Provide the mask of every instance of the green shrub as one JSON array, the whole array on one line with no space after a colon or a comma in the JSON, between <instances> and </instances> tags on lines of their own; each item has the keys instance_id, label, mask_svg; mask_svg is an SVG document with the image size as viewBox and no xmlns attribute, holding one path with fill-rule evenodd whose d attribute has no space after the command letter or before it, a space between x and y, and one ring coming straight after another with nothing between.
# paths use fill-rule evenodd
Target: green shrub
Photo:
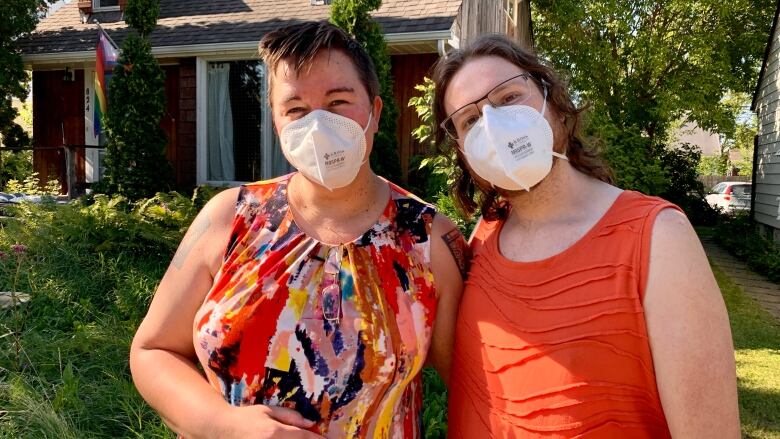
<instances>
[{"instance_id":1,"label":"green shrub","mask_svg":"<svg viewBox=\"0 0 780 439\"><path fill-rule=\"evenodd\" d=\"M444 439L447 435L447 401L448 395L446 386L436 371L430 367L423 369L423 401L422 420L424 428L425 439Z\"/></svg>"},{"instance_id":2,"label":"green shrub","mask_svg":"<svg viewBox=\"0 0 780 439\"><path fill-rule=\"evenodd\" d=\"M671 202L675 203L684 210L692 224L706 226L715 225L720 214L705 201L705 189L698 177L697 169L701 159L701 153L698 148L688 144L684 144L675 148L663 147L658 147L657 155L665 171L669 183L664 191L658 195Z\"/></svg>"},{"instance_id":3,"label":"green shrub","mask_svg":"<svg viewBox=\"0 0 780 439\"><path fill-rule=\"evenodd\" d=\"M30 294L30 301L12 310L0 310L0 335L19 334L19 356L12 336L0 337L0 406L6 413L0 416L0 439L23 437L174 437L157 415L136 392L129 374L128 353L132 337L147 309L152 296L185 230L198 210L216 190L202 188L189 198L175 192L159 194L150 199L132 203L123 197L102 195L66 205L24 203L4 210L10 216L0 220L0 291L18 291ZM15 249L24 244L24 257L20 259Z\"/></svg>"},{"instance_id":4,"label":"green shrub","mask_svg":"<svg viewBox=\"0 0 780 439\"><path fill-rule=\"evenodd\" d=\"M33 172L33 168L32 151L24 151L14 152L0 151L0 192L13 192L7 186L10 180L22 181L29 177Z\"/></svg>"},{"instance_id":5,"label":"green shrub","mask_svg":"<svg viewBox=\"0 0 780 439\"><path fill-rule=\"evenodd\" d=\"M714 235L715 241L738 258L748 264L751 268L775 282L780 282L780 248L771 240L764 237L757 232L755 225L750 219L747 213L739 213L732 216L723 216L716 228Z\"/></svg>"},{"instance_id":6,"label":"green shrub","mask_svg":"<svg viewBox=\"0 0 780 439\"><path fill-rule=\"evenodd\" d=\"M55 196L60 193L60 185L58 181L54 180L50 180L44 184L40 179L37 172L33 172L20 180L14 179L9 180L7 183L4 191L8 193L22 193L28 195L42 195Z\"/></svg>"}]
</instances>

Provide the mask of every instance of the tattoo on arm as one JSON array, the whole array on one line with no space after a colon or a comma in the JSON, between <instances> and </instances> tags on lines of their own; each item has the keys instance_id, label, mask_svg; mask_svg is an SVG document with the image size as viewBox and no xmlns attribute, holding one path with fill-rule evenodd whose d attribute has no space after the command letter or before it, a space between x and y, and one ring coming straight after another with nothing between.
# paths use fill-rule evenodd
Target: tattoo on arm
<instances>
[{"instance_id":1,"label":"tattoo on arm","mask_svg":"<svg viewBox=\"0 0 780 439\"><path fill-rule=\"evenodd\" d=\"M210 227L211 223L207 215L203 215L191 226L191 234L184 239L180 245L171 263L178 269L181 269L188 256L197 243L203 236Z\"/></svg>"},{"instance_id":2,"label":"tattoo on arm","mask_svg":"<svg viewBox=\"0 0 780 439\"><path fill-rule=\"evenodd\" d=\"M463 280L466 279L469 267L470 259L470 249L466 241L458 229L452 229L441 237L450 251L457 265Z\"/></svg>"}]
</instances>

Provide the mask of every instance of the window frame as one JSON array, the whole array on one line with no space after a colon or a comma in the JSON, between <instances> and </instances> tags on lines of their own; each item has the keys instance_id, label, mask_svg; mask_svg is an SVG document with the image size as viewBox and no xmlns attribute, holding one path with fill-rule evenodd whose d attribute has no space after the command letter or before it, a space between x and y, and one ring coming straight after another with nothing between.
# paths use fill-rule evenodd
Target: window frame
<instances>
[{"instance_id":1,"label":"window frame","mask_svg":"<svg viewBox=\"0 0 780 439\"><path fill-rule=\"evenodd\" d=\"M101 6L101 0L92 0L92 11L95 12L99 12L120 11L121 9L118 3L116 6L104 6L106 7Z\"/></svg>"},{"instance_id":2,"label":"window frame","mask_svg":"<svg viewBox=\"0 0 780 439\"><path fill-rule=\"evenodd\" d=\"M208 81L208 69L209 63L231 62L238 61L258 61L264 70L264 74L269 75L268 70L262 60L258 59L256 50L255 53L223 55L218 54L205 56L197 56L196 62L196 185L225 186L232 187L251 182L245 181L225 181L208 179L208 152L206 143L208 138L208 97L207 93ZM268 83L264 80L261 92L264 108L268 110L263 117L263 131L261 143L261 150L275 147L274 136L274 131L267 91ZM267 161L262 162L262 173L268 175L273 164Z\"/></svg>"}]
</instances>

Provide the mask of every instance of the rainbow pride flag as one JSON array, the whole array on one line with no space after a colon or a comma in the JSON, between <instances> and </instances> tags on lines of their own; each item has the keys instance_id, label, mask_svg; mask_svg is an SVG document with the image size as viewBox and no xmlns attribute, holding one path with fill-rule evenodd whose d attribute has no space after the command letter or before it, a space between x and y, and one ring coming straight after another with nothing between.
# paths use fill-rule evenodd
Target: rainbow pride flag
<instances>
[{"instance_id":1,"label":"rainbow pride flag","mask_svg":"<svg viewBox=\"0 0 780 439\"><path fill-rule=\"evenodd\" d=\"M108 86L114 67L118 64L119 50L113 43L110 38L100 26L98 30L99 34L96 52L96 62L94 82L95 95L98 102L93 106L94 110L93 120L94 124L94 134L96 138L102 131L102 119L107 110L108 98Z\"/></svg>"}]
</instances>

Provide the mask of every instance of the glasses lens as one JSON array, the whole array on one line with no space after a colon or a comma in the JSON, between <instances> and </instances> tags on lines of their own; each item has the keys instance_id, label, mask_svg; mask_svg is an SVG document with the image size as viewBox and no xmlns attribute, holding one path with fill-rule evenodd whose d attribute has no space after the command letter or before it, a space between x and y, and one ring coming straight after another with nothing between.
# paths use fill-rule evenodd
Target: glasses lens
<instances>
[{"instance_id":1,"label":"glasses lens","mask_svg":"<svg viewBox=\"0 0 780 439\"><path fill-rule=\"evenodd\" d=\"M451 116L452 125L457 133L457 138L464 138L468 133L470 129L474 126L481 116L480 111L476 104L470 104L454 112Z\"/></svg>"},{"instance_id":2,"label":"glasses lens","mask_svg":"<svg viewBox=\"0 0 780 439\"><path fill-rule=\"evenodd\" d=\"M340 295L341 291L338 284L330 284L322 290L322 310L324 318L329 321L338 321L340 314Z\"/></svg>"},{"instance_id":3,"label":"glasses lens","mask_svg":"<svg viewBox=\"0 0 780 439\"><path fill-rule=\"evenodd\" d=\"M442 127L445 131L452 139L457 140L458 140L459 137L455 128L453 121L451 117L449 117L443 122Z\"/></svg>"},{"instance_id":4,"label":"glasses lens","mask_svg":"<svg viewBox=\"0 0 780 439\"><path fill-rule=\"evenodd\" d=\"M527 76L519 76L499 85L490 92L488 99L494 106L498 107L512 105L519 105L527 101L530 96L530 91Z\"/></svg>"}]
</instances>

